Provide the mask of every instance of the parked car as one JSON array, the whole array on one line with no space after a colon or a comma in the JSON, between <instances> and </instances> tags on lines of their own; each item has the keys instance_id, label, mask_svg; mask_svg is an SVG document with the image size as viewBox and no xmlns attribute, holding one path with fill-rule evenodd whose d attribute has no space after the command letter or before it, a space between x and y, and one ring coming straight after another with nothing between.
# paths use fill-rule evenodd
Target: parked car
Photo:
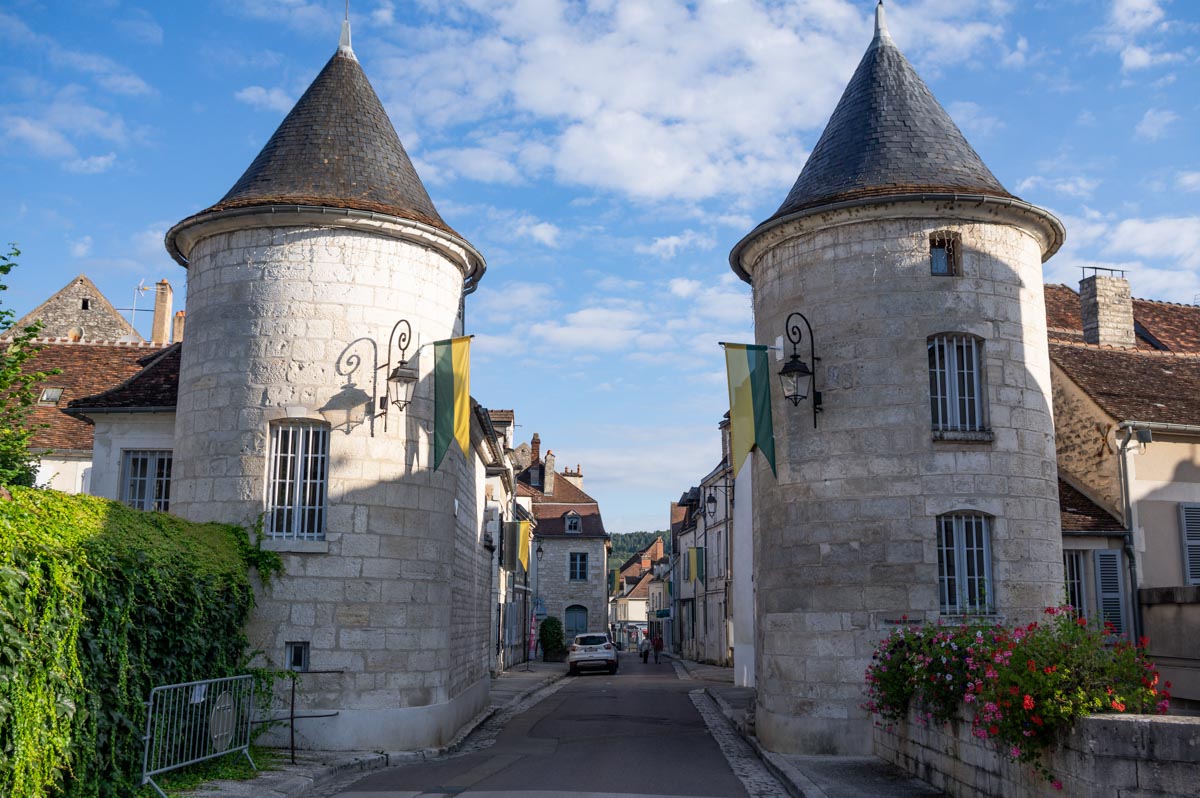
<instances>
[{"instance_id":1,"label":"parked car","mask_svg":"<svg viewBox=\"0 0 1200 798\"><path fill-rule=\"evenodd\" d=\"M568 648L567 662L569 675L578 675L581 668L606 668L612 675L617 672L619 664L617 651L607 633L587 633L577 635Z\"/></svg>"}]
</instances>

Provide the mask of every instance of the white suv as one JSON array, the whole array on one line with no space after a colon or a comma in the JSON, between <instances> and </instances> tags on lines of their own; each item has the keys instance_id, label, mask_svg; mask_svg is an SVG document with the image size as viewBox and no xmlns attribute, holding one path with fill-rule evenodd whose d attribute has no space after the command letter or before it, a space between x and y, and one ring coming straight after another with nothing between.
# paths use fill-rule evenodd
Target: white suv
<instances>
[{"instance_id":1,"label":"white suv","mask_svg":"<svg viewBox=\"0 0 1200 798\"><path fill-rule=\"evenodd\" d=\"M580 667L587 667L606 668L612 675L618 671L618 658L616 649L607 633L584 633L576 636L568 649L568 671L570 675L578 675Z\"/></svg>"}]
</instances>

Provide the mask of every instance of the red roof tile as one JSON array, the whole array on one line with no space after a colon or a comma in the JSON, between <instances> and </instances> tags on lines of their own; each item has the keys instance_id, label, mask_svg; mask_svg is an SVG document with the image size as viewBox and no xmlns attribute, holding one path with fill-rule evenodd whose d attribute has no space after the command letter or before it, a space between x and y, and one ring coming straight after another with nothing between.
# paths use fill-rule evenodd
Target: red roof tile
<instances>
[{"instance_id":1,"label":"red roof tile","mask_svg":"<svg viewBox=\"0 0 1200 798\"><path fill-rule=\"evenodd\" d=\"M38 393L43 388L63 388L62 396L55 405L39 405L32 411L32 424L48 424L45 428L35 431L32 445L39 449L90 451L93 446L93 427L86 422L62 412L72 400L102 392L137 374L148 355L157 354L161 347L150 344L103 343L54 341L41 343L41 350L25 364L25 373L60 369L62 373L48 378L37 386Z\"/></svg>"},{"instance_id":2,"label":"red roof tile","mask_svg":"<svg viewBox=\"0 0 1200 798\"><path fill-rule=\"evenodd\" d=\"M1104 348L1082 344L1052 343L1048 346L1052 362L1095 401L1104 410L1117 421L1131 420L1163 423L1200 424L1200 356Z\"/></svg>"},{"instance_id":3,"label":"red roof tile","mask_svg":"<svg viewBox=\"0 0 1200 798\"><path fill-rule=\"evenodd\" d=\"M1200 353L1200 306L1132 298L1137 349L1148 351L1164 350L1178 353ZM1050 341L1083 342L1083 330L1078 292L1062 284L1045 285L1046 314Z\"/></svg>"},{"instance_id":4,"label":"red roof tile","mask_svg":"<svg viewBox=\"0 0 1200 798\"><path fill-rule=\"evenodd\" d=\"M1060 478L1058 483L1062 531L1067 532L1122 532L1124 528L1120 521Z\"/></svg>"},{"instance_id":5,"label":"red roof tile","mask_svg":"<svg viewBox=\"0 0 1200 798\"><path fill-rule=\"evenodd\" d=\"M143 369L112 389L95 395L76 399L69 404L71 408L85 413L115 409L146 409L175 408L177 397L181 347L177 342L148 359L143 359Z\"/></svg>"}]
</instances>

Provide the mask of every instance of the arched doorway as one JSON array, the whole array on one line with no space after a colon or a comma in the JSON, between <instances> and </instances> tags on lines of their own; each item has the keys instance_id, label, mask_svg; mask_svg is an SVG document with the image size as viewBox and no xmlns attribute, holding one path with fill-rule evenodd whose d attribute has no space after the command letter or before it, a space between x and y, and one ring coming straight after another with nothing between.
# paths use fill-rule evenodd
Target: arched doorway
<instances>
[{"instance_id":1,"label":"arched doorway","mask_svg":"<svg viewBox=\"0 0 1200 798\"><path fill-rule=\"evenodd\" d=\"M566 608L565 613L564 627L565 637L568 642L572 640L576 634L582 634L588 632L588 611L586 607L581 605L571 605Z\"/></svg>"}]
</instances>

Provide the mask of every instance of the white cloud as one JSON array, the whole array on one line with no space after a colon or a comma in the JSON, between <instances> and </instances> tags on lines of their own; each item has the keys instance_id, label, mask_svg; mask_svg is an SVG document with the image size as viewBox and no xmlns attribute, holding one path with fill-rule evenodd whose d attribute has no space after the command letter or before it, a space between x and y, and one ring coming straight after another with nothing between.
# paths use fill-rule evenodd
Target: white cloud
<instances>
[{"instance_id":1,"label":"white cloud","mask_svg":"<svg viewBox=\"0 0 1200 798\"><path fill-rule=\"evenodd\" d=\"M338 26L342 15L342 4L308 0L224 0L223 4L232 12L246 18L255 19L281 25L304 32L317 34L341 30Z\"/></svg>"},{"instance_id":2,"label":"white cloud","mask_svg":"<svg viewBox=\"0 0 1200 798\"><path fill-rule=\"evenodd\" d=\"M579 351L610 352L627 348L647 332L646 327L651 320L643 309L637 306L622 307L589 307L569 313L560 321L555 320L536 322L529 327L532 338L559 347Z\"/></svg>"},{"instance_id":3,"label":"white cloud","mask_svg":"<svg viewBox=\"0 0 1200 798\"><path fill-rule=\"evenodd\" d=\"M1176 177L1176 184L1179 189L1184 191L1191 192L1200 191L1200 171L1193 171L1191 172L1181 172Z\"/></svg>"},{"instance_id":4,"label":"white cloud","mask_svg":"<svg viewBox=\"0 0 1200 798\"><path fill-rule=\"evenodd\" d=\"M1148 260L1173 260L1178 264L1189 269L1200 268L1200 216L1185 216L1154 219L1128 219L1120 221L1112 230L1104 251L1115 254L1130 254Z\"/></svg>"},{"instance_id":5,"label":"white cloud","mask_svg":"<svg viewBox=\"0 0 1200 798\"><path fill-rule=\"evenodd\" d=\"M395 21L394 16L395 8L393 3L388 0L380 0L376 9L371 12L370 17L373 23L382 27L393 25Z\"/></svg>"},{"instance_id":6,"label":"white cloud","mask_svg":"<svg viewBox=\"0 0 1200 798\"><path fill-rule=\"evenodd\" d=\"M1019 36L1013 50L1009 51L1002 57L1001 62L1004 66L1015 68L1020 68L1025 66L1028 59L1028 40L1023 36Z\"/></svg>"},{"instance_id":7,"label":"white cloud","mask_svg":"<svg viewBox=\"0 0 1200 798\"><path fill-rule=\"evenodd\" d=\"M82 174L97 174L105 172L113 166L116 161L116 152L107 154L74 159L65 163L63 168L71 172Z\"/></svg>"},{"instance_id":8,"label":"white cloud","mask_svg":"<svg viewBox=\"0 0 1200 798\"><path fill-rule=\"evenodd\" d=\"M1170 110L1150 109L1143 116L1135 128L1135 135L1139 138L1153 141L1162 138L1166 133L1169 126L1180 118L1177 114Z\"/></svg>"},{"instance_id":9,"label":"white cloud","mask_svg":"<svg viewBox=\"0 0 1200 798\"><path fill-rule=\"evenodd\" d=\"M71 243L70 250L71 257L80 258L87 257L91 251L93 242L91 236L86 235Z\"/></svg>"},{"instance_id":10,"label":"white cloud","mask_svg":"<svg viewBox=\"0 0 1200 798\"><path fill-rule=\"evenodd\" d=\"M956 123L969 137L989 135L1004 127L1004 123L999 117L988 114L978 103L967 101L957 101L949 104L946 109Z\"/></svg>"},{"instance_id":11,"label":"white cloud","mask_svg":"<svg viewBox=\"0 0 1200 798\"><path fill-rule=\"evenodd\" d=\"M470 300L470 312L489 322L507 322L513 325L531 320L541 319L555 312L558 304L554 297L554 287L544 283L511 282L492 287L485 283Z\"/></svg>"},{"instance_id":12,"label":"white cloud","mask_svg":"<svg viewBox=\"0 0 1200 798\"><path fill-rule=\"evenodd\" d=\"M1156 0L1114 0L1110 12L1110 21L1116 29L1139 32L1152 27L1161 22L1165 17L1165 13Z\"/></svg>"},{"instance_id":13,"label":"white cloud","mask_svg":"<svg viewBox=\"0 0 1200 798\"><path fill-rule=\"evenodd\" d=\"M529 216L524 216L518 222L515 229L516 234L520 237L527 237L547 247L554 248L558 246L558 238L561 231L557 226L551 223L541 221Z\"/></svg>"},{"instance_id":14,"label":"white cloud","mask_svg":"<svg viewBox=\"0 0 1200 798\"><path fill-rule=\"evenodd\" d=\"M1017 191L1022 194L1045 187L1060 195L1081 198L1089 198L1100 184L1100 179L1081 176L1059 177L1052 178L1040 175L1036 175L1025 178L1017 186Z\"/></svg>"},{"instance_id":15,"label":"white cloud","mask_svg":"<svg viewBox=\"0 0 1200 798\"><path fill-rule=\"evenodd\" d=\"M665 260L673 259L681 250L694 248L706 251L712 249L716 243L715 239L711 236L689 229L680 234L656 238L650 245L639 245L634 248L637 253L653 255Z\"/></svg>"},{"instance_id":16,"label":"white cloud","mask_svg":"<svg viewBox=\"0 0 1200 798\"><path fill-rule=\"evenodd\" d=\"M115 23L117 30L130 39L144 44L161 45L163 41L163 29L147 12L140 10L133 10L127 18L119 20Z\"/></svg>"},{"instance_id":17,"label":"white cloud","mask_svg":"<svg viewBox=\"0 0 1200 798\"><path fill-rule=\"evenodd\" d=\"M703 285L699 281L683 278L675 278L669 281L668 286L671 294L685 299L693 296L699 292Z\"/></svg>"},{"instance_id":18,"label":"white cloud","mask_svg":"<svg viewBox=\"0 0 1200 798\"><path fill-rule=\"evenodd\" d=\"M287 114L295 104L295 100L286 92L280 88L267 88L259 86L249 86L236 92L234 96L237 100L262 110L268 110Z\"/></svg>"},{"instance_id":19,"label":"white cloud","mask_svg":"<svg viewBox=\"0 0 1200 798\"><path fill-rule=\"evenodd\" d=\"M24 117L13 116L4 119L5 136L10 139L24 143L37 155L50 158L73 158L77 152L75 147L61 132L45 122Z\"/></svg>"}]
</instances>

